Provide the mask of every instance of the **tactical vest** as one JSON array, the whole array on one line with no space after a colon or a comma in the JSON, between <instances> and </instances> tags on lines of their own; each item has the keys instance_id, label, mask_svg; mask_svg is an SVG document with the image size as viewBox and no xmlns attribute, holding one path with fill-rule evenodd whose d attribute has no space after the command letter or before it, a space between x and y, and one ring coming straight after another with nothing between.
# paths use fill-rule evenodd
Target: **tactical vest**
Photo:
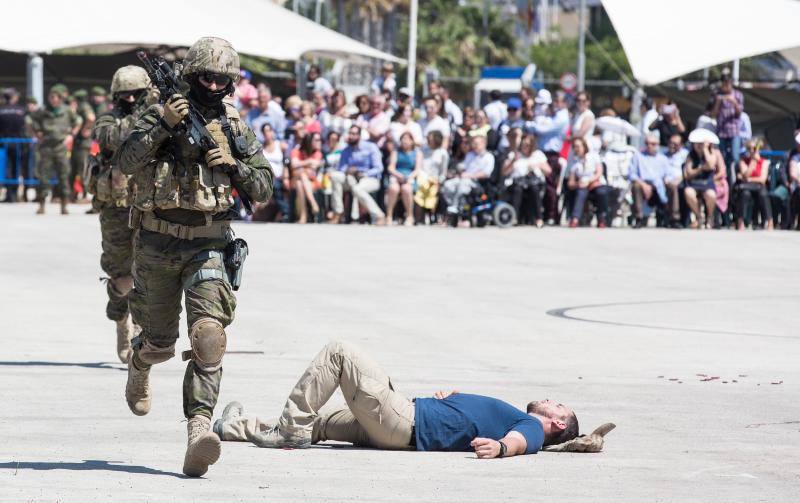
<instances>
[{"instance_id":1,"label":"tactical vest","mask_svg":"<svg viewBox=\"0 0 800 503\"><path fill-rule=\"evenodd\" d=\"M136 190L133 204L135 208L143 211L164 210L179 208L212 214L226 211L232 207L234 202L230 177L220 169L210 169L205 162L205 154L198 148L190 144L185 136L178 135L166 142L155 159L137 172L134 176ZM210 121L206 127L221 148L231 153L230 145L234 143L235 139L243 134L240 117L235 107L226 103L225 108L226 121L216 118ZM234 158L241 157L234 152Z\"/></svg>"},{"instance_id":2,"label":"tactical vest","mask_svg":"<svg viewBox=\"0 0 800 503\"><path fill-rule=\"evenodd\" d=\"M131 206L133 196L132 177L124 174L116 165L113 158L107 159L101 152L96 155L89 155L86 165L88 183L87 191L106 206L127 207ZM116 127L119 128L124 120L132 121L134 117L129 115L123 118L116 118Z\"/></svg>"}]
</instances>

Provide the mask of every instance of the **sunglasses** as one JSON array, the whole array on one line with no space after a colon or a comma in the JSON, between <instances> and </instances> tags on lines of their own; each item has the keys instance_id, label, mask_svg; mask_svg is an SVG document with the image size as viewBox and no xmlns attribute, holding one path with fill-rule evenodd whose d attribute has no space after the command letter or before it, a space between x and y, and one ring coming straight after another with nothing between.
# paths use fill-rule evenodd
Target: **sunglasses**
<instances>
[{"instance_id":1,"label":"sunglasses","mask_svg":"<svg viewBox=\"0 0 800 503\"><path fill-rule=\"evenodd\" d=\"M122 91L117 93L118 98L123 100L127 100L132 97L138 99L138 98L141 94L144 91L140 90L135 90L131 91Z\"/></svg>"},{"instance_id":2,"label":"sunglasses","mask_svg":"<svg viewBox=\"0 0 800 503\"><path fill-rule=\"evenodd\" d=\"M226 75L222 74L214 73L206 72L208 73L201 74L200 77L205 83L209 84L213 83L220 87L225 87L231 82L231 78Z\"/></svg>"}]
</instances>

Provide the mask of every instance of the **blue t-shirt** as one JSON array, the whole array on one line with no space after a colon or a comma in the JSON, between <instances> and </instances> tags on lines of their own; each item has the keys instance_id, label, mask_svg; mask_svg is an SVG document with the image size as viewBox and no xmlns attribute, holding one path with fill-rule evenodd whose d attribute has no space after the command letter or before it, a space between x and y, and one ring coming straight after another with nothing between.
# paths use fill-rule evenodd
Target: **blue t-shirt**
<instances>
[{"instance_id":1,"label":"blue t-shirt","mask_svg":"<svg viewBox=\"0 0 800 503\"><path fill-rule=\"evenodd\" d=\"M477 437L499 440L506 436L509 431L518 431L527 441L526 455L535 453L543 446L544 436L543 426L540 421L511 405L498 399L484 396L458 393L441 400L432 398L417 398L415 402L416 449L420 451L471 451L470 442Z\"/></svg>"}]
</instances>

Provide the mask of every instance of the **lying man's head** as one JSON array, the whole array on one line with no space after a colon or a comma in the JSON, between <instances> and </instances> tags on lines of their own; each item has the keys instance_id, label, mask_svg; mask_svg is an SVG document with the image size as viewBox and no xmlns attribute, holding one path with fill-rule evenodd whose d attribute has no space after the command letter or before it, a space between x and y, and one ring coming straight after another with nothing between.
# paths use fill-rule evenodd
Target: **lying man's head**
<instances>
[{"instance_id":1,"label":"lying man's head","mask_svg":"<svg viewBox=\"0 0 800 503\"><path fill-rule=\"evenodd\" d=\"M527 406L527 413L538 418L542 422L545 436L544 441L544 445L559 444L577 437L579 433L579 426L577 418L573 410L562 404L553 401L549 399L539 401L530 402Z\"/></svg>"}]
</instances>

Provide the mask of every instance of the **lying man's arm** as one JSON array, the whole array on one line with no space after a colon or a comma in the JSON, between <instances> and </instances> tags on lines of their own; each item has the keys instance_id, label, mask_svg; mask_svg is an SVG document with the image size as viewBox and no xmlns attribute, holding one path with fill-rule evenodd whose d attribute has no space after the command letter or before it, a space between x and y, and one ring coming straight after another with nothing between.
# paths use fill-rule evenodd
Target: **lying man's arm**
<instances>
[{"instance_id":1,"label":"lying man's arm","mask_svg":"<svg viewBox=\"0 0 800 503\"><path fill-rule=\"evenodd\" d=\"M501 457L509 457L517 455L525 454L527 447L527 442L525 438L521 433L512 430L503 438L498 441L491 439L478 437L472 440L471 445L475 450L476 454L479 459L487 459ZM504 454L502 452L501 441L506 447Z\"/></svg>"}]
</instances>

